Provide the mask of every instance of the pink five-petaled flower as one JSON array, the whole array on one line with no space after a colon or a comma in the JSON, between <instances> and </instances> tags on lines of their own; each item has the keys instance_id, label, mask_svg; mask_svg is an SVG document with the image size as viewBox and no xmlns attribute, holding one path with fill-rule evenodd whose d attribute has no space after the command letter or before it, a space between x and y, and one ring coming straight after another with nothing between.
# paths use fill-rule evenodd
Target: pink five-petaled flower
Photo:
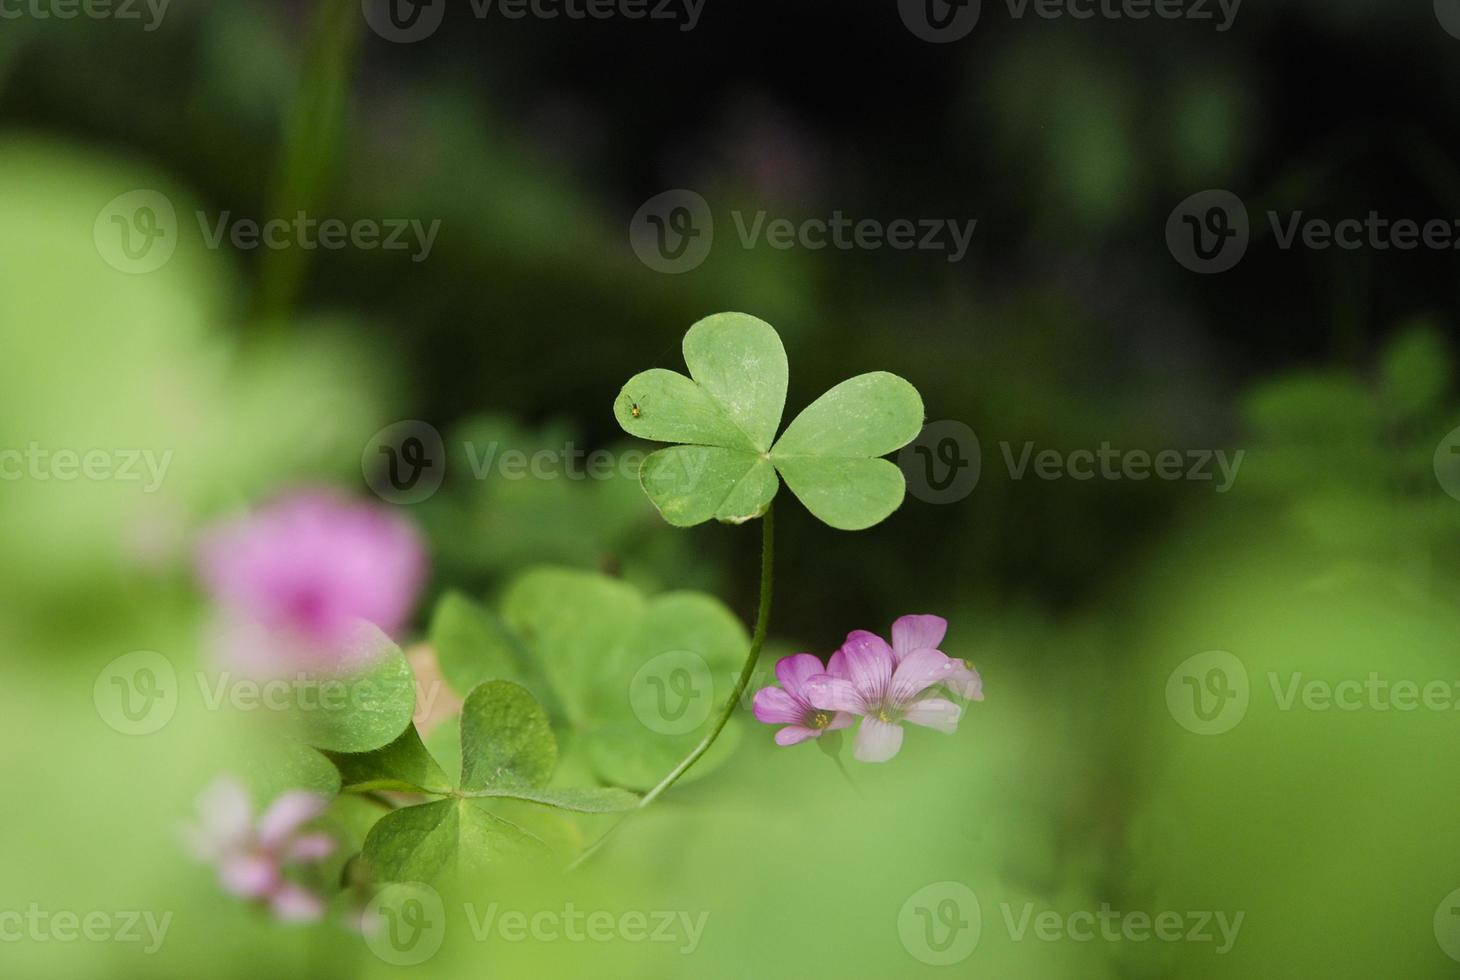
<instances>
[{"instance_id":1,"label":"pink five-petaled flower","mask_svg":"<svg viewBox=\"0 0 1460 980\"><path fill-rule=\"evenodd\" d=\"M199 575L223 613L218 645L228 665L267 672L293 668L347 666L361 620L395 636L405 626L426 576L426 556L421 537L410 523L378 507L353 501L329 490L294 491L246 516L212 528L201 541Z\"/></svg>"},{"instance_id":2,"label":"pink five-petaled flower","mask_svg":"<svg viewBox=\"0 0 1460 980\"><path fill-rule=\"evenodd\" d=\"M848 712L863 716L854 744L854 757L863 762L884 762L896 756L903 740L902 721L953 733L961 716L961 708L950 700L924 693L941 684L963 697L982 700L981 680L964 662L949 657L936 648L946 631L946 621L934 616L905 616L893 624L893 646L871 632L854 631L830 661L828 673L807 679L802 688L810 704L823 710Z\"/></svg>"},{"instance_id":3,"label":"pink five-petaled flower","mask_svg":"<svg viewBox=\"0 0 1460 980\"><path fill-rule=\"evenodd\" d=\"M764 723L785 725L774 735L777 745L787 746L820 736L823 732L845 728L852 724L853 718L848 713L819 710L810 704L803 692L805 682L811 677L825 674L830 668L822 664L820 659L810 653L797 653L779 660L774 670L782 687L768 686L755 693L753 704L755 718Z\"/></svg>"},{"instance_id":4,"label":"pink five-petaled flower","mask_svg":"<svg viewBox=\"0 0 1460 980\"><path fill-rule=\"evenodd\" d=\"M277 918L286 921L306 922L319 920L325 909L320 897L285 876L285 866L315 863L328 857L335 850L335 840L323 833L299 833L301 826L319 816L328 805L328 797L299 789L281 794L263 813L255 824L248 792L235 778L224 776L217 779L198 797L200 823L183 827L184 838L195 859L216 865L221 886L233 895L267 904Z\"/></svg>"}]
</instances>

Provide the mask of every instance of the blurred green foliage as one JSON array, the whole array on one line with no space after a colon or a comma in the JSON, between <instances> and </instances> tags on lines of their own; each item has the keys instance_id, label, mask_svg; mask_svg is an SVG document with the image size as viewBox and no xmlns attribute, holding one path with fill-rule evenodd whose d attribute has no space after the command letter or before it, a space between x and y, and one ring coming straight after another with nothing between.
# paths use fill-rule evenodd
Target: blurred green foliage
<instances>
[{"instance_id":1,"label":"blurred green foliage","mask_svg":"<svg viewBox=\"0 0 1460 980\"><path fill-rule=\"evenodd\" d=\"M1282 707L1295 682L1456 683L1457 504L1435 453L1459 419L1450 315L1427 313L1423 268L1386 294L1384 274L1340 263L1315 272L1284 257L1211 286L1177 280L1155 234L1170 202L1203 185L1254 186L1256 171L1282 174L1280 199L1355 187L1274 149L1272 131L1331 121L1341 98L1282 116L1272 104L1286 79L1255 63L1283 17L1316 22L1341 45L1378 30L1415 69L1409 91L1451 100L1444 35L1415 13L1316 3L1251 15L1252 37L1220 51L1181 39L1136 59L1132 41L1035 24L961 60L938 100L895 98L926 131L951 134L935 155L832 134L805 155L833 159L792 206L970 207L961 193L978 191L980 274L862 257L723 248L694 276L670 280L635 264L621 229L643 187L610 180L612 153L554 151L509 77L481 82L452 59L409 71L375 44L322 206L337 214L441 218L443 231L432 262L406 269L379 252L316 255L297 316L267 323L254 316L260 258L184 243L161 271L128 276L99 260L92 224L110 199L140 187L165 192L186 225L196 209L259 214L270 205L280 135L304 68L302 7L253 3L179 6L149 46L111 24L7 22L0 39L0 170L0 448L171 452L161 488L92 480L0 482L4 770L0 910L151 910L173 916L161 950L104 942L0 943L0 973L14 977L397 976L343 921L369 898L354 863L380 807L346 797L325 818L343 845L320 879L349 884L326 926L285 928L222 893L211 869L187 862L176 829L220 770L243 773L261 804L288 787L334 788L336 775L249 718L209 709L197 684L207 612L190 579L192 537L209 518L300 482L361 486L361 447L399 417L431 418L447 436L449 478L440 494L408 511L430 535L434 582L411 637L448 645L438 611L469 596L520 629L560 592L523 599L522 575L543 564L629 596L574 624L573 659L592 672L617 646L607 619L653 594L691 589L719 596L720 632L739 642L751 608L754 534L714 525L683 532L663 525L630 472L581 480L563 448L627 453L611 418L617 386L649 356L669 368L686 325L712 309L748 309L782 329L800 391L885 366L917 384L931 419L965 419L981 436L984 476L970 498L947 507L910 500L882 527L840 536L801 514L784 518L774 651L830 654L849 628L879 629L901 612L940 612L953 624L945 648L983 671L988 701L972 707L954 738L913 730L896 765L841 773L815 748L776 749L761 725L726 743L723 757L631 823L584 874L506 873L444 889L448 934L429 975L647 976L1438 977L1454 974L1431 921L1460 874L1446 831L1458 801L1447 763L1460 729L1456 711ZM1060 448L1242 447L1247 457L1231 494L1198 485L1013 481L1002 469L1001 442ZM518 942L473 934L463 903L517 910L666 910L708 917L694 952L652 942ZM1014 939L1005 914L1097 912L1105 902L1121 910L1243 912L1236 945ZM932 882L970 885L982 904L979 949L954 971L924 965L898 937L905 901ZM180 679L176 717L150 736L121 735L92 701L104 665L141 648L164 653ZM701 144L719 109L685 85L695 118L642 124L671 134L634 173L691 155L698 186L722 208L762 206L755 170ZM1164 693L1187 658L1220 648L1244 665L1249 702L1240 723L1214 736L1181 727ZM585 707L564 726L559 782L585 782L605 771L573 741L595 720ZM557 477L515 480L476 466L487 452L551 453ZM653 778L660 765L620 752L606 760L630 786ZM462 752L450 723L424 740L449 773ZM558 827L569 851L612 817ZM1255 313L1223 316L1212 293L1231 290ZM588 104L621 75L618 63L577 93ZM1389 188L1354 169L1358 193Z\"/></svg>"}]
</instances>

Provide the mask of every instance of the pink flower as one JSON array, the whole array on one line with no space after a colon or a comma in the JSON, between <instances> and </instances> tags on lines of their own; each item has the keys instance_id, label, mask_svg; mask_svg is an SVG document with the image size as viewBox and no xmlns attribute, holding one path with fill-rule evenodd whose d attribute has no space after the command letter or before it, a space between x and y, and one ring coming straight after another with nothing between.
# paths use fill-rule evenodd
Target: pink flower
<instances>
[{"instance_id":1,"label":"pink flower","mask_svg":"<svg viewBox=\"0 0 1460 980\"><path fill-rule=\"evenodd\" d=\"M234 896L266 903L280 920L301 922L318 920L324 912L324 900L285 876L285 866L317 863L332 854L336 842L323 833L299 833L301 826L319 816L329 804L328 797L301 790L282 793L254 824L251 803L244 785L230 776L217 778L199 797L200 823L184 827L184 838L195 859L215 864L221 886Z\"/></svg>"},{"instance_id":2,"label":"pink flower","mask_svg":"<svg viewBox=\"0 0 1460 980\"><path fill-rule=\"evenodd\" d=\"M941 684L966 697L982 698L980 679L964 662L948 657L937 648L946 632L946 621L936 616L904 616L893 624L893 645L867 631L854 631L831 659L827 673L806 679L802 687L806 698L817 709L849 713L863 716L854 744L854 757L863 762L884 762L896 756L903 739L902 721L953 733L961 716L961 708L951 700L924 693Z\"/></svg>"},{"instance_id":3,"label":"pink flower","mask_svg":"<svg viewBox=\"0 0 1460 980\"><path fill-rule=\"evenodd\" d=\"M947 630L947 620L934 615L907 615L895 620L891 629L893 654L897 663L916 650L927 649L939 650ZM951 692L966 700L983 701L981 676L965 661L954 659L954 669L943 683Z\"/></svg>"},{"instance_id":4,"label":"pink flower","mask_svg":"<svg viewBox=\"0 0 1460 980\"><path fill-rule=\"evenodd\" d=\"M780 659L774 670L782 687L768 686L755 693L753 704L755 718L764 723L785 725L774 735L777 745L787 746L820 736L823 732L845 728L852 724L853 718L848 713L817 710L804 696L804 684L811 677L825 674L829 670L815 655L799 653Z\"/></svg>"},{"instance_id":5,"label":"pink flower","mask_svg":"<svg viewBox=\"0 0 1460 980\"><path fill-rule=\"evenodd\" d=\"M378 507L352 501L326 489L292 492L251 514L214 527L204 536L199 555L199 576L222 610L224 658L237 666L293 667L337 665L347 655L362 619L396 636L407 623L426 575L425 547L413 525Z\"/></svg>"}]
</instances>

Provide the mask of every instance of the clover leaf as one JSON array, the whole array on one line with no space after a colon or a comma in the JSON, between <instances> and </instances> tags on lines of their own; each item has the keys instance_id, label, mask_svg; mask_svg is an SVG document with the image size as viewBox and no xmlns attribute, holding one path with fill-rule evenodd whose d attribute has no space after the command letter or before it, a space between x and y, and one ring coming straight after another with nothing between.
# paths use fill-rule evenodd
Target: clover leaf
<instances>
[{"instance_id":1,"label":"clover leaf","mask_svg":"<svg viewBox=\"0 0 1460 980\"><path fill-rule=\"evenodd\" d=\"M652 369L633 376L615 400L615 416L626 432L645 439L680 444L650 454L641 468L639 481L668 523L687 528L711 519L738 524L764 515L783 480L814 516L840 530L860 530L881 522L901 504L906 486L899 468L882 457L913 441L923 425L925 408L914 386L887 371L863 374L837 385L802 412L777 441L788 385L787 355L775 329L757 318L741 313L719 313L698 321L687 333L681 346L690 377L664 369Z\"/></svg>"},{"instance_id":2,"label":"clover leaf","mask_svg":"<svg viewBox=\"0 0 1460 980\"><path fill-rule=\"evenodd\" d=\"M433 618L432 637L448 681L460 692L464 684L492 680L517 680L551 710L551 718L574 737L568 743L571 762L606 783L638 789L650 788L703 737L712 724L713 708L728 699L749 639L743 625L723 603L701 592L677 591L646 597L634 586L599 573L547 566L526 571L509 584L502 601L500 618L458 593L443 597ZM711 753L685 777L695 779L709 772L735 748L739 725L732 719ZM517 799L534 799L519 789Z\"/></svg>"},{"instance_id":3,"label":"clover leaf","mask_svg":"<svg viewBox=\"0 0 1460 980\"><path fill-rule=\"evenodd\" d=\"M365 793L385 790L440 797L434 801L398 808L380 819L366 836L363 851L367 865L380 881L426 880L546 849L537 835L483 805L490 799L514 800L581 813L604 813L631 809L639 799L625 790L605 787L547 787L558 757L558 746L545 711L525 688L509 681L492 681L475 687L466 698L460 721L462 765L457 788L452 788L444 772L412 726L391 744L367 753L326 753L340 773L343 791Z\"/></svg>"},{"instance_id":4,"label":"clover leaf","mask_svg":"<svg viewBox=\"0 0 1460 980\"><path fill-rule=\"evenodd\" d=\"M355 753L370 751L391 743L410 725L416 702L415 678L400 648L377 627L361 622L351 637L348 669L302 672L291 680L293 690L282 712L292 718L296 732L306 744L324 751Z\"/></svg>"}]
</instances>

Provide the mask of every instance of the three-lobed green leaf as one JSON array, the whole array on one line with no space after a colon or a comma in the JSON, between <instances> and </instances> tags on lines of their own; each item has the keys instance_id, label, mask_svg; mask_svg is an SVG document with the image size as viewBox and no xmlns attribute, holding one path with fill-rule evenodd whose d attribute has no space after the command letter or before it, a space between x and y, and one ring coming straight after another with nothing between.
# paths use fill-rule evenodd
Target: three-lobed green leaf
<instances>
[{"instance_id":1,"label":"three-lobed green leaf","mask_svg":"<svg viewBox=\"0 0 1460 980\"><path fill-rule=\"evenodd\" d=\"M504 630L540 671L530 690L563 727L576 733L571 743L574 761L606 783L640 789L651 787L704 736L716 708L728 696L750 640L742 623L720 601L701 593L681 591L646 598L633 586L599 573L545 566L523 573L505 590L500 620L478 606L472 615L494 620L493 635ZM635 799L629 794L595 792L592 799L578 795L553 802L564 809L614 807ZM734 746L738 722L732 721L712 752L686 778L696 778L710 771ZM465 676L482 676L495 668L497 646L483 643L477 652L481 663L462 667ZM658 698L667 698L672 718L663 717Z\"/></svg>"},{"instance_id":2,"label":"three-lobed green leaf","mask_svg":"<svg viewBox=\"0 0 1460 980\"><path fill-rule=\"evenodd\" d=\"M630 378L615 402L615 416L626 432L649 440L681 444L652 453L641 467L641 486L667 521L677 526L693 526L712 518L736 524L764 515L783 480L814 515L837 529L859 530L882 521L902 503L906 483L896 466L882 457L913 441L922 427L924 406L914 386L886 371L860 375L837 385L800 414L777 441L789 379L785 350L775 330L759 318L739 313L719 313L697 322L684 337L683 352L690 376L655 368Z\"/></svg>"},{"instance_id":3,"label":"three-lobed green leaf","mask_svg":"<svg viewBox=\"0 0 1460 980\"><path fill-rule=\"evenodd\" d=\"M603 813L625 810L637 805L638 797L623 790L603 787L547 787L557 761L557 743L544 709L526 689L512 682L498 680L479 685L466 697L460 721L461 774L455 789L412 725L389 745L367 753L326 753L339 771L343 789L352 792L395 791L445 797L439 800L395 809L376 824L364 840L363 855L368 866L379 881L427 880L545 849L544 843L528 830L483 806L492 799L515 800L576 812Z\"/></svg>"}]
</instances>

